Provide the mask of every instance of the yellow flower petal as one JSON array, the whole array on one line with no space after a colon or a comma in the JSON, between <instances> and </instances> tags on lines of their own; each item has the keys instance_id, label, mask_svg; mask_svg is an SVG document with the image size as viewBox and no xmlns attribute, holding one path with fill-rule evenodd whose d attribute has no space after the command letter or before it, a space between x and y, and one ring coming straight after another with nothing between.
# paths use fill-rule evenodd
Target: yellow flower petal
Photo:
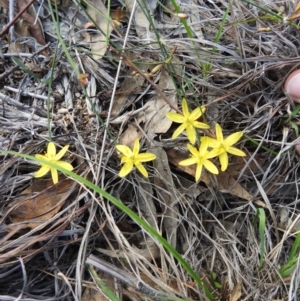
<instances>
[{"instance_id":1,"label":"yellow flower petal","mask_svg":"<svg viewBox=\"0 0 300 301\"><path fill-rule=\"evenodd\" d=\"M136 159L136 161L142 162L146 162L151 161L156 159L156 155L155 155L151 153L140 153L142 154L138 154L135 159Z\"/></svg>"},{"instance_id":2,"label":"yellow flower petal","mask_svg":"<svg viewBox=\"0 0 300 301\"><path fill-rule=\"evenodd\" d=\"M220 153L224 152L223 151L217 148L215 149L214 149L211 151L206 153L205 158L208 159L214 158L220 155Z\"/></svg>"},{"instance_id":3,"label":"yellow flower petal","mask_svg":"<svg viewBox=\"0 0 300 301\"><path fill-rule=\"evenodd\" d=\"M187 100L184 98L183 97L182 104L182 109L184 117L186 117L186 118L190 116L189 108L188 107Z\"/></svg>"},{"instance_id":4,"label":"yellow flower petal","mask_svg":"<svg viewBox=\"0 0 300 301\"><path fill-rule=\"evenodd\" d=\"M238 156L246 156L246 153L245 153L237 148L233 147L229 147L227 150L228 153Z\"/></svg>"},{"instance_id":5,"label":"yellow flower petal","mask_svg":"<svg viewBox=\"0 0 300 301\"><path fill-rule=\"evenodd\" d=\"M140 147L139 139L135 139L133 150L133 155L135 156L139 153Z\"/></svg>"},{"instance_id":6,"label":"yellow flower petal","mask_svg":"<svg viewBox=\"0 0 300 301\"><path fill-rule=\"evenodd\" d=\"M128 162L129 160L133 160L132 159L128 157L122 156L121 160L121 164Z\"/></svg>"},{"instance_id":7,"label":"yellow flower petal","mask_svg":"<svg viewBox=\"0 0 300 301\"><path fill-rule=\"evenodd\" d=\"M190 124L187 124L186 131L187 136L189 140L192 144L194 144L196 140L196 131L194 127Z\"/></svg>"},{"instance_id":8,"label":"yellow flower petal","mask_svg":"<svg viewBox=\"0 0 300 301\"><path fill-rule=\"evenodd\" d=\"M54 143L53 142L49 142L47 148L47 154L48 158L54 158L56 154L56 148Z\"/></svg>"},{"instance_id":9,"label":"yellow flower petal","mask_svg":"<svg viewBox=\"0 0 300 301\"><path fill-rule=\"evenodd\" d=\"M215 139L208 137L207 136L208 143L208 147L212 148L216 148L220 147L220 142ZM202 136L201 140L201 142L203 138Z\"/></svg>"},{"instance_id":10,"label":"yellow flower petal","mask_svg":"<svg viewBox=\"0 0 300 301\"><path fill-rule=\"evenodd\" d=\"M58 183L58 174L57 169L53 168L51 168L51 173L52 179L54 184Z\"/></svg>"},{"instance_id":11,"label":"yellow flower petal","mask_svg":"<svg viewBox=\"0 0 300 301\"><path fill-rule=\"evenodd\" d=\"M224 152L220 154L219 157L220 162L221 166L221 170L224 171L227 169L228 165L228 156L227 152Z\"/></svg>"},{"instance_id":12,"label":"yellow flower petal","mask_svg":"<svg viewBox=\"0 0 300 301\"><path fill-rule=\"evenodd\" d=\"M201 122L195 121L191 124L195 127L201 129L209 129L210 127L209 125Z\"/></svg>"},{"instance_id":13,"label":"yellow flower petal","mask_svg":"<svg viewBox=\"0 0 300 301\"><path fill-rule=\"evenodd\" d=\"M140 172L144 177L148 177L148 175L147 171L143 165L139 162L137 162L139 161L135 162L135 165Z\"/></svg>"},{"instance_id":14,"label":"yellow flower petal","mask_svg":"<svg viewBox=\"0 0 300 301\"><path fill-rule=\"evenodd\" d=\"M55 164L69 171L72 171L73 170L73 166L69 163L64 161L57 161L53 163L55 163Z\"/></svg>"},{"instance_id":15,"label":"yellow flower petal","mask_svg":"<svg viewBox=\"0 0 300 301\"><path fill-rule=\"evenodd\" d=\"M193 121L199 118L202 114L201 108L199 107L196 108L191 112L189 116L189 120L192 120Z\"/></svg>"},{"instance_id":16,"label":"yellow flower petal","mask_svg":"<svg viewBox=\"0 0 300 301\"><path fill-rule=\"evenodd\" d=\"M197 159L195 157L191 157L191 158L186 159L179 162L178 164L182 166L187 166L192 165L197 163Z\"/></svg>"},{"instance_id":17,"label":"yellow flower petal","mask_svg":"<svg viewBox=\"0 0 300 301\"><path fill-rule=\"evenodd\" d=\"M204 164L197 164L197 166L195 175L195 179L197 182L200 178L202 173L203 165Z\"/></svg>"},{"instance_id":18,"label":"yellow flower petal","mask_svg":"<svg viewBox=\"0 0 300 301\"><path fill-rule=\"evenodd\" d=\"M184 123L186 119L183 115L177 113L171 112L166 114L167 118L168 118L172 121L178 123Z\"/></svg>"},{"instance_id":19,"label":"yellow flower petal","mask_svg":"<svg viewBox=\"0 0 300 301\"><path fill-rule=\"evenodd\" d=\"M177 137L186 129L186 125L184 124L183 124L179 126L174 132L172 136L172 140L173 139Z\"/></svg>"},{"instance_id":20,"label":"yellow flower petal","mask_svg":"<svg viewBox=\"0 0 300 301\"><path fill-rule=\"evenodd\" d=\"M223 142L223 135L221 126L220 126L217 122L215 127L217 140L220 142Z\"/></svg>"},{"instance_id":21,"label":"yellow flower petal","mask_svg":"<svg viewBox=\"0 0 300 301\"><path fill-rule=\"evenodd\" d=\"M35 157L38 159L46 161L49 161L48 157L44 156L45 155L35 154Z\"/></svg>"},{"instance_id":22,"label":"yellow flower petal","mask_svg":"<svg viewBox=\"0 0 300 301\"><path fill-rule=\"evenodd\" d=\"M127 157L131 157L133 154L132 150L128 147L124 145L116 145L116 149L120 152L125 156Z\"/></svg>"},{"instance_id":23,"label":"yellow flower petal","mask_svg":"<svg viewBox=\"0 0 300 301\"><path fill-rule=\"evenodd\" d=\"M130 161L126 162L122 168L121 169L119 173L120 178L121 177L124 177L130 173L133 168L133 163L131 159Z\"/></svg>"},{"instance_id":24,"label":"yellow flower petal","mask_svg":"<svg viewBox=\"0 0 300 301\"><path fill-rule=\"evenodd\" d=\"M207 137L203 137L203 139L201 139L201 142L199 150L199 156L203 157L205 154L207 150L208 146L208 142Z\"/></svg>"},{"instance_id":25,"label":"yellow flower petal","mask_svg":"<svg viewBox=\"0 0 300 301\"><path fill-rule=\"evenodd\" d=\"M34 177L37 178L43 177L45 175L50 171L50 167L45 165L42 165L40 169L36 172L34 173Z\"/></svg>"},{"instance_id":26,"label":"yellow flower petal","mask_svg":"<svg viewBox=\"0 0 300 301\"><path fill-rule=\"evenodd\" d=\"M204 167L210 172L214 174L218 174L219 172L217 168L212 162L208 160L204 160L203 163Z\"/></svg>"},{"instance_id":27,"label":"yellow flower petal","mask_svg":"<svg viewBox=\"0 0 300 301\"><path fill-rule=\"evenodd\" d=\"M194 147L192 145L188 144L187 146L191 154L196 157L198 156L198 150Z\"/></svg>"},{"instance_id":28,"label":"yellow flower petal","mask_svg":"<svg viewBox=\"0 0 300 301\"><path fill-rule=\"evenodd\" d=\"M238 132L234 133L229 136L224 140L224 144L226 144L226 146L231 146L238 142L242 137L243 136L243 132Z\"/></svg>"},{"instance_id":29,"label":"yellow flower petal","mask_svg":"<svg viewBox=\"0 0 300 301\"><path fill-rule=\"evenodd\" d=\"M61 150L60 150L58 154L55 155L54 160L57 161L61 159L65 154L67 151L69 147L69 145L64 146Z\"/></svg>"},{"instance_id":30,"label":"yellow flower petal","mask_svg":"<svg viewBox=\"0 0 300 301\"><path fill-rule=\"evenodd\" d=\"M198 107L192 111L189 117L190 120L197 120L205 111L205 107L203 106L199 107Z\"/></svg>"}]
</instances>

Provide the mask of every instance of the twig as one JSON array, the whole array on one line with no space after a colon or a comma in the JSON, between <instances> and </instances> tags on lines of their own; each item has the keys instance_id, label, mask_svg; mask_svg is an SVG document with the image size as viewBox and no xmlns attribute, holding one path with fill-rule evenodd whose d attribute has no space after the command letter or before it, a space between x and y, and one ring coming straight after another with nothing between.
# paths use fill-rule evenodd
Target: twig
<instances>
[{"instance_id":1,"label":"twig","mask_svg":"<svg viewBox=\"0 0 300 301\"><path fill-rule=\"evenodd\" d=\"M23 57L27 58L32 56L34 54L30 53L23 53L12 52L8 53L3 53L2 55L5 57L10 57L14 56ZM43 58L43 59L47 57L43 55L40 55L36 58ZM44 47L41 49L43 50L46 48ZM46 45L49 46L49 44ZM40 49L39 51L41 51Z\"/></svg>"},{"instance_id":2,"label":"twig","mask_svg":"<svg viewBox=\"0 0 300 301\"><path fill-rule=\"evenodd\" d=\"M86 260L86 264L91 265L117 279L126 285L134 288L137 292L148 295L154 297L153 300L159 300L172 299L172 295L161 292L153 288L140 279L139 279L130 273L123 270L97 257L92 254L90 254Z\"/></svg>"},{"instance_id":3,"label":"twig","mask_svg":"<svg viewBox=\"0 0 300 301\"><path fill-rule=\"evenodd\" d=\"M6 25L0 33L0 37L2 37L9 29L18 19L27 9L28 8L35 2L35 0L31 0L11 21Z\"/></svg>"},{"instance_id":4,"label":"twig","mask_svg":"<svg viewBox=\"0 0 300 301\"><path fill-rule=\"evenodd\" d=\"M33 112L37 115L41 116L42 117L47 117L47 115L45 111L39 108L33 107L31 107L27 105L21 103L1 93L0 94L0 99L1 99L5 102L17 107L21 109L26 110L32 112Z\"/></svg>"},{"instance_id":5,"label":"twig","mask_svg":"<svg viewBox=\"0 0 300 301\"><path fill-rule=\"evenodd\" d=\"M4 89L12 92L19 93L24 96L29 96L40 99L44 100L48 100L48 96L39 95L34 93L23 91L25 90L16 89L8 86L4 86ZM55 99L53 97L49 97L50 101L55 101Z\"/></svg>"},{"instance_id":6,"label":"twig","mask_svg":"<svg viewBox=\"0 0 300 301\"><path fill-rule=\"evenodd\" d=\"M9 22L13 20L14 16L15 8L14 2L16 1L12 0L9 0L9 9L8 20ZM15 41L14 26L14 24L11 25L13 26L11 26L9 31L10 41L13 42Z\"/></svg>"}]
</instances>

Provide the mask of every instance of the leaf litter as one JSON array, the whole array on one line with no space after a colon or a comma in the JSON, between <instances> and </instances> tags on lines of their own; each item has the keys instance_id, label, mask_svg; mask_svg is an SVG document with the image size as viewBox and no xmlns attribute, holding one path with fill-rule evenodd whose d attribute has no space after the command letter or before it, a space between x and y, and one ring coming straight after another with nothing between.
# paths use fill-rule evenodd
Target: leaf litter
<instances>
[{"instance_id":1,"label":"leaf litter","mask_svg":"<svg viewBox=\"0 0 300 301\"><path fill-rule=\"evenodd\" d=\"M11 25L9 33L1 38L0 87L0 150L12 150L27 154L42 153L50 139L61 146L70 145L68 156L77 168L76 173L83 175L136 212L165 238L190 264L213 294L215 300L292 300L293 296L299 296L299 286L278 277L280 267L285 264L299 224L299 158L293 147L297 144L298 114L293 114L296 105L282 92L282 86L289 73L297 68L298 56L299 4L287 0L281 3L240 1L174 1L163 1L109 1L79 1L36 1ZM101 197L71 179L60 180L57 185L51 185L51 179L34 179L34 173L39 167L34 163L18 157L0 155L0 270L1 278L0 297L18 298L21 292L34 300L49 298L65 298L78 299L89 294L89 298L99 290L86 262L95 266L110 289L123 300L170 298L205 300L205 294L160 244L124 214ZM237 147L247 153L247 157L230 157L228 170L215 175L204 173L198 183L194 182L195 166L181 166L177 163L187 158L187 138L184 134L172 141L171 136L176 128L166 116L171 110L180 112L182 98L187 98L191 110L202 104L206 107L204 117L211 129L220 124L226 137L235 132L244 131L244 136ZM120 162L114 147L114 141L130 147L138 137L143 151L153 152L158 159L147 166L149 178L142 178L135 170L125 179L119 178ZM266 210L265 262L259 272L260 242L253 222L257 207ZM2 30L30 1L18 1L9 13L10 1L0 0L0 21ZM50 11L59 21L60 34L74 65L70 62L56 31ZM178 11L187 16L186 23L177 16ZM104 268L104 262L112 264L117 270ZM213 130L200 134L215 137ZM297 269L290 275L296 279L299 275ZM110 285L114 276L119 285ZM134 276L135 282L123 281ZM223 19L227 8L231 12Z\"/></svg>"}]
</instances>

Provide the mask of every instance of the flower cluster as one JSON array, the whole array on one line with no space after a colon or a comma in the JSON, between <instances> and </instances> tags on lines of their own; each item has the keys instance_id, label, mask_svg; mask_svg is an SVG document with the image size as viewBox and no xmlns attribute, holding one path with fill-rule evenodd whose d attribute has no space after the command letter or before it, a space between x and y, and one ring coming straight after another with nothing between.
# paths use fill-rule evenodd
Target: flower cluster
<instances>
[{"instance_id":1,"label":"flower cluster","mask_svg":"<svg viewBox=\"0 0 300 301\"><path fill-rule=\"evenodd\" d=\"M204 136L200 140L200 145L199 150L188 143L187 147L191 154L191 157L180 162L179 165L185 166L197 164L195 178L197 182L200 178L201 174L204 167L213 174L219 174L218 170L214 163L209 160L215 157L219 157L222 172L226 170L228 166L228 154L232 154L238 156L247 156L244 152L232 146L242 138L244 132L237 132L224 139L222 129L220 125L216 124L215 130L216 134L216 139ZM185 130L189 140L193 145L196 141L196 128L203 129L208 129L209 126L196 120L204 113L205 107L197 108L190 113L188 107L186 99L183 99L182 104L182 108L183 114L173 113L168 113L167 116L170 120L181 124L173 134L172 138L176 138L178 136ZM209 150L210 147L213 150Z\"/></svg>"},{"instance_id":2,"label":"flower cluster","mask_svg":"<svg viewBox=\"0 0 300 301\"><path fill-rule=\"evenodd\" d=\"M216 139L204 136L197 140L197 133L196 129L210 129L209 125L198 120L205 111L205 107L198 107L190 113L186 99L182 100L182 114L175 113L171 112L166 115L171 121L182 124L173 133L172 138L176 138L185 130L190 143L187 147L191 155L190 158L180 161L178 165L187 166L196 164L196 169L195 178L197 182L200 178L202 173L203 167L213 174L219 174L217 166L210 160L218 156L221 167L221 171L225 171L228 166L228 154L239 156L247 156L244 152L233 146L242 138L243 132L237 132L230 135L224 139L221 126L217 123L215 127ZM116 149L120 154L122 167L119 173L119 177L125 177L136 167L144 177L148 177L148 172L142 163L151 161L156 159L156 155L150 152L140 153L140 146L139 139L136 139L132 151L127 145L116 145ZM44 176L50 171L55 185L58 181L58 174L57 169L49 166L47 162L53 163L67 170L72 171L73 169L72 165L66 162L60 160L67 151L69 146L66 146L56 155L56 148L53 142L49 142L46 155L41 155L37 154L36 157L44 161L41 165L41 168L33 175L37 178ZM198 149L193 145L199 140L200 145Z\"/></svg>"}]
</instances>

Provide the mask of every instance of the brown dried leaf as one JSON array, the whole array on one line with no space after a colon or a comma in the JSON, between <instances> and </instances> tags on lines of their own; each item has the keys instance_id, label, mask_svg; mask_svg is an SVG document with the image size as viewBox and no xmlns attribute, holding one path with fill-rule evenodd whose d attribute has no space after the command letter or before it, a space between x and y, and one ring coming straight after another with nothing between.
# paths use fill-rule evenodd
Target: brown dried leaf
<instances>
[{"instance_id":1,"label":"brown dried leaf","mask_svg":"<svg viewBox=\"0 0 300 301\"><path fill-rule=\"evenodd\" d=\"M299 14L300 12L300 1L296 6L294 13L295 14Z\"/></svg>"},{"instance_id":2,"label":"brown dried leaf","mask_svg":"<svg viewBox=\"0 0 300 301\"><path fill-rule=\"evenodd\" d=\"M146 80L141 76L132 76L133 69L128 69L128 73L123 82L120 92L124 91L124 92L124 94L119 94L115 97L112 109L112 116L113 116L117 115L120 111L124 109L124 105L127 101L128 99L128 95L125 91L133 91L143 86L144 81ZM132 52L127 55L127 56L131 61L139 57L138 56L138 55ZM140 70L145 70L145 71L149 68L149 64L141 64L143 65L139 65Z\"/></svg>"},{"instance_id":3,"label":"brown dried leaf","mask_svg":"<svg viewBox=\"0 0 300 301\"><path fill-rule=\"evenodd\" d=\"M157 187L156 191L158 199L162 200L161 204L167 205L162 210L164 213L162 217L163 221L164 228L166 232L168 241L176 249L177 235L175 230L178 226L177 209L174 204L175 197L173 191L174 184L171 171L169 166L168 159L167 155L165 151L162 147L158 147L150 151L156 155L156 160L153 161L153 166L155 169L157 174L154 178L154 182ZM158 189L159 186L162 189Z\"/></svg>"},{"instance_id":4,"label":"brown dried leaf","mask_svg":"<svg viewBox=\"0 0 300 301\"><path fill-rule=\"evenodd\" d=\"M296 6L296 7L293 13L288 19L290 20L294 20L300 17L300 1Z\"/></svg>"},{"instance_id":5,"label":"brown dried leaf","mask_svg":"<svg viewBox=\"0 0 300 301\"><path fill-rule=\"evenodd\" d=\"M151 11L150 4L148 0L146 3L146 1L141 4L138 5L138 6L134 5L134 1L130 0L125 0L126 9L128 9L128 12L132 13L133 10L134 12L134 21L136 29L136 33L137 35L140 39L144 39L151 40L151 47L156 48L160 47L158 43L154 43L155 39L155 35L153 31L149 30L150 26L150 23L144 11L147 10ZM143 9L139 6L143 5Z\"/></svg>"},{"instance_id":6,"label":"brown dried leaf","mask_svg":"<svg viewBox=\"0 0 300 301\"><path fill-rule=\"evenodd\" d=\"M242 281L239 281L235 287L233 289L230 294L229 301L238 301L242 294Z\"/></svg>"},{"instance_id":7,"label":"brown dried leaf","mask_svg":"<svg viewBox=\"0 0 300 301\"><path fill-rule=\"evenodd\" d=\"M105 6L101 0L90 0L87 9L87 13L95 23L100 28L102 32L92 33L85 33L85 38L86 42L90 43L92 55L95 60L100 60L106 52L108 44L108 39L110 35L113 28L113 24L110 20L110 17L107 10ZM107 37L104 35L108 35Z\"/></svg>"},{"instance_id":8,"label":"brown dried leaf","mask_svg":"<svg viewBox=\"0 0 300 301\"><path fill-rule=\"evenodd\" d=\"M243 170L246 164L246 162L249 162L250 157L251 159L252 154L250 152L250 154L244 157L236 156L232 156L230 159L230 164L229 169L230 167L230 173L232 177L238 177L240 174L241 170ZM257 153L254 158L250 161L250 163L247 163L247 167L243 172L244 175L248 175L251 176L253 172L254 173L258 172L262 167L266 161L266 156L262 154Z\"/></svg>"},{"instance_id":9,"label":"brown dried leaf","mask_svg":"<svg viewBox=\"0 0 300 301\"><path fill-rule=\"evenodd\" d=\"M11 210L9 214L13 223L17 223L29 221L26 227L35 228L45 221L51 219L61 208L64 204L65 198L68 194L71 187L74 182L73 180L67 179L59 181L56 185L53 186L52 179L44 180L39 179L38 181L34 182L32 186L24 190L20 196L14 199L13 203L10 206Z\"/></svg>"},{"instance_id":10,"label":"brown dried leaf","mask_svg":"<svg viewBox=\"0 0 300 301\"><path fill-rule=\"evenodd\" d=\"M129 124L126 131L123 133L119 140L121 145L126 145L131 148L132 148L136 139L140 139L141 137L141 133L135 125Z\"/></svg>"},{"instance_id":11,"label":"brown dried leaf","mask_svg":"<svg viewBox=\"0 0 300 301\"><path fill-rule=\"evenodd\" d=\"M22 26L17 27L19 31L17 34L20 35L20 34L25 35L26 29L25 31L25 27L27 29L29 34L34 38L35 38L38 43L43 46L47 44L46 43L43 30L42 25L39 18L37 16L35 9L33 5L31 5L22 15L22 21L18 22L18 23L22 22ZM18 10L21 11L29 2L29 0L20 0L18 1L17 2L18 6ZM51 54L50 49L47 49L42 52L45 56L49 56Z\"/></svg>"},{"instance_id":12,"label":"brown dried leaf","mask_svg":"<svg viewBox=\"0 0 300 301\"><path fill-rule=\"evenodd\" d=\"M137 117L138 123L144 122L146 125L147 133L153 133L151 134L162 133L166 133L170 127L173 122L165 116L171 109L169 104L163 99L162 99L160 95L157 95L147 102L148 108L140 113L139 113ZM172 79L172 78L166 70L167 69L163 68L160 74L159 81L159 86L168 91L176 91L176 88ZM174 107L177 107L177 98L175 93L167 96Z\"/></svg>"},{"instance_id":13,"label":"brown dried leaf","mask_svg":"<svg viewBox=\"0 0 300 301\"><path fill-rule=\"evenodd\" d=\"M220 191L229 193L236 196L246 200L248 201L252 201L253 197L253 196L238 183L237 183L236 179L231 176L230 166L225 172L221 172L220 174L216 176L218 180L218 184Z\"/></svg>"}]
</instances>

